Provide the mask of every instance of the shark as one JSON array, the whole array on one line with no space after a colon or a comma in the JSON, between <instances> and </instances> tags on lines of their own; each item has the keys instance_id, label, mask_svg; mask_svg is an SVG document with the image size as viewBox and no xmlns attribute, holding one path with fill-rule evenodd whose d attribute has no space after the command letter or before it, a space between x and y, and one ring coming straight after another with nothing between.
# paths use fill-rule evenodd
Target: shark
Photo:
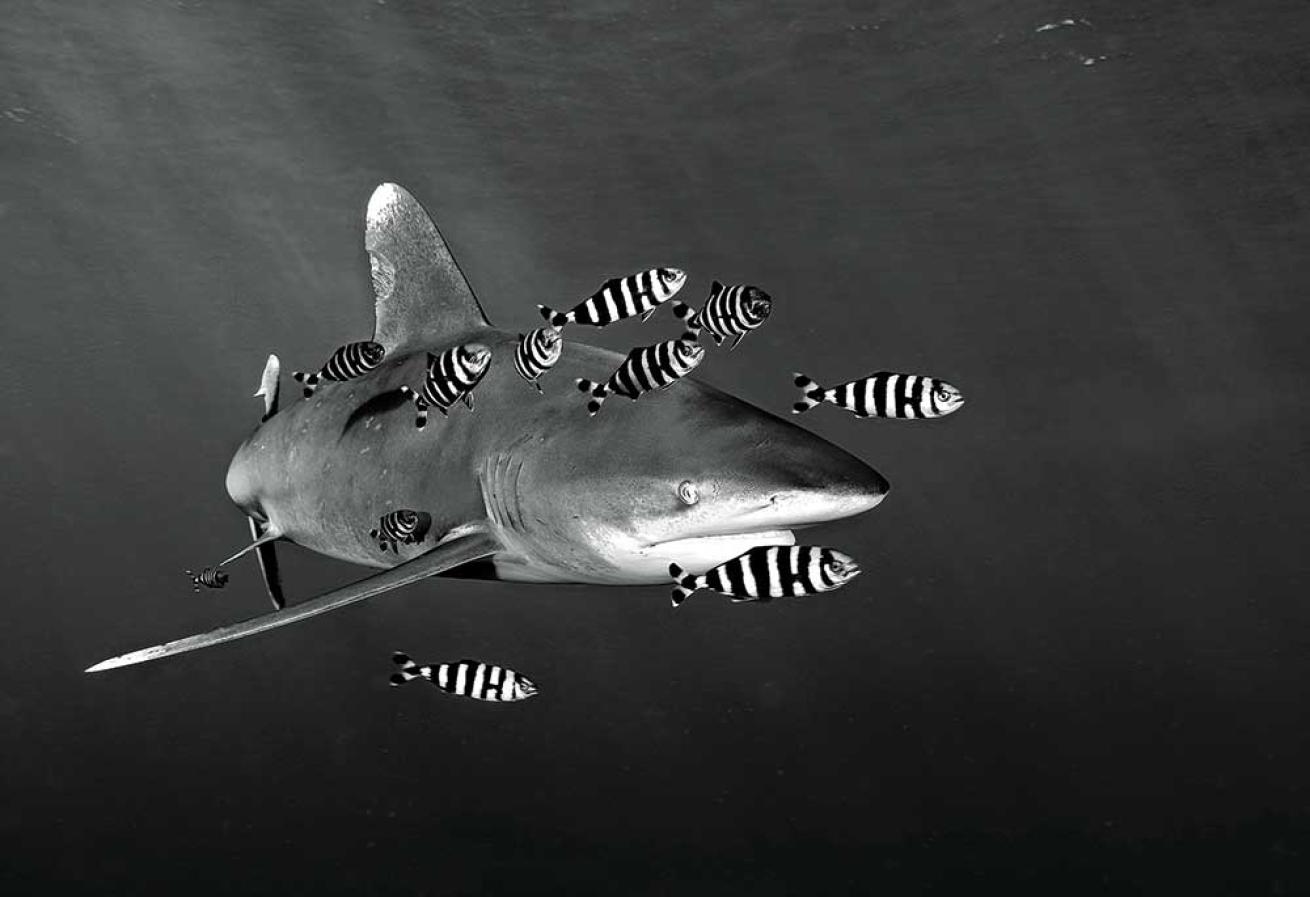
<instances>
[{"instance_id":1,"label":"shark","mask_svg":"<svg viewBox=\"0 0 1310 897\"><path fill-rule=\"evenodd\" d=\"M254 432L238 447L226 473L226 491L248 521L254 541L226 561L254 551L275 609L260 616L104 660L86 671L96 672L160 659L282 627L433 577L490 578L520 583L579 583L613 587L669 584L671 563L700 574L758 545L795 545L797 529L861 515L877 506L889 492L889 482L861 459L808 431L691 376L592 418L574 380L604 380L623 360L622 354L568 339L540 394L516 372L513 357L519 334L492 326L432 217L405 188L388 182L376 188L367 205L364 243L371 269L375 317L374 340L387 349L381 365L355 379L324 384L312 397L283 405L278 401L279 361L271 355L259 388L267 411ZM493 360L475 391L476 407L455 406L419 430L402 387L421 384L430 355L466 343L487 346ZM375 570L363 579L288 607L283 600L274 547L279 541ZM425 540L384 551L369 534L381 515L405 507L431 516Z\"/></svg>"}]
</instances>

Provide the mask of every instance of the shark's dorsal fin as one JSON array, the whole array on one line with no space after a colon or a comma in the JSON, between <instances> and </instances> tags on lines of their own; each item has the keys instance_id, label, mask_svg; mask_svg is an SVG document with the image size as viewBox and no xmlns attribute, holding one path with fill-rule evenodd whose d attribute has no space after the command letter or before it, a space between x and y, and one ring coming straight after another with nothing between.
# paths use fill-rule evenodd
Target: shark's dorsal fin
<instances>
[{"instance_id":1,"label":"shark's dorsal fin","mask_svg":"<svg viewBox=\"0 0 1310 897\"><path fill-rule=\"evenodd\" d=\"M431 217L408 191L396 184L384 183L376 188L367 206L365 245L370 261L375 298L376 323L373 339L386 347L389 355L396 350L442 342L451 336L489 325L472 290Z\"/></svg>"}]
</instances>

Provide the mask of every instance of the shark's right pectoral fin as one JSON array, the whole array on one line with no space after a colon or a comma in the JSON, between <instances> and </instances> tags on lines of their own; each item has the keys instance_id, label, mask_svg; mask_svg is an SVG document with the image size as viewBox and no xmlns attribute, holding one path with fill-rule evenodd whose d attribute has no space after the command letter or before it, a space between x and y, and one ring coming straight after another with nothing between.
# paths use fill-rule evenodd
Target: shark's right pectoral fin
<instances>
[{"instance_id":1,"label":"shark's right pectoral fin","mask_svg":"<svg viewBox=\"0 0 1310 897\"><path fill-rule=\"evenodd\" d=\"M357 582L286 609L196 635L114 657L88 668L85 672L96 672L150 661L238 639L297 622L392 590L491 555L502 549L500 543L487 533L476 532L446 542L410 561Z\"/></svg>"},{"instance_id":2,"label":"shark's right pectoral fin","mask_svg":"<svg viewBox=\"0 0 1310 897\"><path fill-rule=\"evenodd\" d=\"M255 551L267 592L276 610L285 608L285 601L282 591L277 556L274 542L258 542L266 533L266 524L262 524L252 517L248 517L252 537L257 541Z\"/></svg>"},{"instance_id":3,"label":"shark's right pectoral fin","mask_svg":"<svg viewBox=\"0 0 1310 897\"><path fill-rule=\"evenodd\" d=\"M279 405L280 377L280 361L276 354L270 354L260 381L260 385L254 397L264 397L265 412L261 420L266 421L277 413Z\"/></svg>"}]
</instances>

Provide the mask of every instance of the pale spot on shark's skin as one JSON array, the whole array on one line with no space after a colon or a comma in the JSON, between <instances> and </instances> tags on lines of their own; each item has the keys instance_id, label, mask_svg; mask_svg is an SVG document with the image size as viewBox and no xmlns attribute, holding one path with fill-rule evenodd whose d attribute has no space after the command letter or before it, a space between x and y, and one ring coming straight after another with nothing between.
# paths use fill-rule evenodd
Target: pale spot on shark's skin
<instances>
[{"instance_id":1,"label":"pale spot on shark's skin","mask_svg":"<svg viewBox=\"0 0 1310 897\"><path fill-rule=\"evenodd\" d=\"M371 274L376 300L380 302L388 300L394 289L396 269L394 265L381 253L375 250L368 250L370 260Z\"/></svg>"}]
</instances>

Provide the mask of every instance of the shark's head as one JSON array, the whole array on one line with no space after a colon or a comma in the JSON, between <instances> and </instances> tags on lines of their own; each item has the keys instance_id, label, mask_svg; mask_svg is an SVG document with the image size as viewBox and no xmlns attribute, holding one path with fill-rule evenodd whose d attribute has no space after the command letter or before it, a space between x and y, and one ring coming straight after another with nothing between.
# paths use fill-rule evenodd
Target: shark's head
<instances>
[{"instance_id":1,"label":"shark's head","mask_svg":"<svg viewBox=\"0 0 1310 897\"><path fill-rule=\"evenodd\" d=\"M795 544L794 529L853 516L877 506L889 489L887 481L864 462L809 432L699 382L683 381L674 388L632 403L619 399L583 428L573 427L533 438L537 446L522 446L489 465L484 477L492 517L530 566L549 566L586 582L651 583L667 581L670 562L699 573L760 544Z\"/></svg>"}]
</instances>

